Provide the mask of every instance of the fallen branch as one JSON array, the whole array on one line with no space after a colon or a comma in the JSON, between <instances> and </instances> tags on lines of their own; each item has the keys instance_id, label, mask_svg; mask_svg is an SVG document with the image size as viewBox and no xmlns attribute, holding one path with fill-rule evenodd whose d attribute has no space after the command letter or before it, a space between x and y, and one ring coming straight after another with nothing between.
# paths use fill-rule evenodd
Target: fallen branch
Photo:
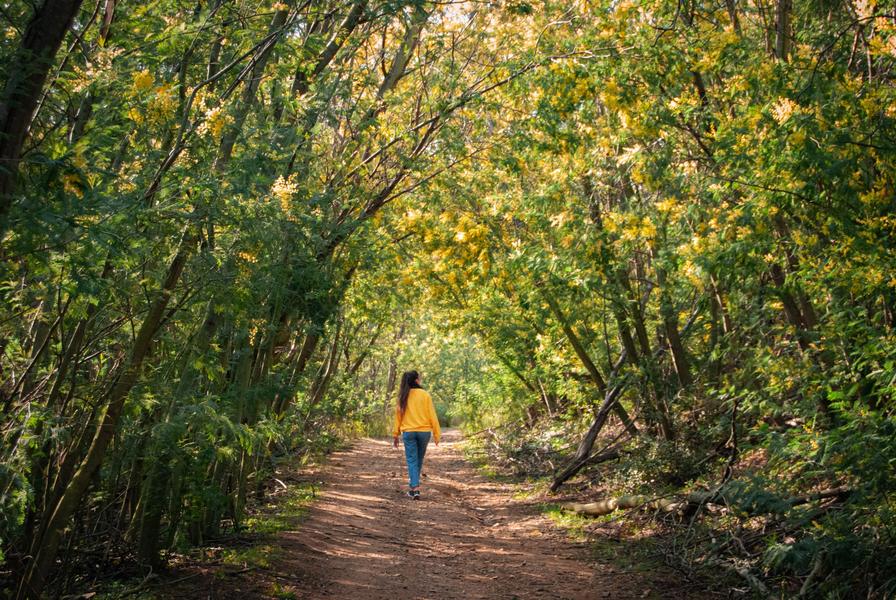
<instances>
[{"instance_id":1,"label":"fallen branch","mask_svg":"<svg viewBox=\"0 0 896 600\"><path fill-rule=\"evenodd\" d=\"M836 497L837 498L844 498L852 493L852 489L846 486L840 486L838 487L832 488L803 496L794 497L788 500L788 504L792 507L805 504L824 499Z\"/></svg>"},{"instance_id":2,"label":"fallen branch","mask_svg":"<svg viewBox=\"0 0 896 600\"><path fill-rule=\"evenodd\" d=\"M474 437L488 433L489 434L494 434L494 432L510 426L521 426L522 422L516 421L511 421L492 427L488 427L475 432L470 433L466 433L463 435L467 438Z\"/></svg>"},{"instance_id":3,"label":"fallen branch","mask_svg":"<svg viewBox=\"0 0 896 600\"><path fill-rule=\"evenodd\" d=\"M830 498L846 498L853 490L847 486L839 486L805 495L797 496L785 500L781 503L782 507L791 508ZM713 491L699 491L690 493L687 498L687 503L690 507L694 507L705 504L714 504L729 507L729 502L721 488ZM770 509L765 511L755 511L758 514L769 514L777 511ZM754 511L745 510L744 507L737 507L748 514Z\"/></svg>"},{"instance_id":4,"label":"fallen branch","mask_svg":"<svg viewBox=\"0 0 896 600\"><path fill-rule=\"evenodd\" d=\"M764 598L770 597L771 593L765 585L757 576L750 572L748 568L736 565L720 559L708 559L702 563L706 566L719 567L737 574L744 579L755 593Z\"/></svg>"},{"instance_id":5,"label":"fallen branch","mask_svg":"<svg viewBox=\"0 0 896 600\"><path fill-rule=\"evenodd\" d=\"M607 391L603 402L595 417L591 426L579 446L572 462L565 469L555 476L550 488L550 492L556 492L563 483L578 472L581 468L588 464L591 458L590 454L594 444L608 417L610 411L616 404L624 388L623 384L625 380ZM627 352L623 351L613 370L618 369L625 361Z\"/></svg>"},{"instance_id":6,"label":"fallen branch","mask_svg":"<svg viewBox=\"0 0 896 600\"><path fill-rule=\"evenodd\" d=\"M571 462L559 473L555 476L550 487L550 492L555 492L569 479L590 462L590 453L599 434L606 422L610 412L616 405L631 379L628 375L623 375L613 388L608 388L603 401ZM610 379L614 378L625 364L628 358L626 350L623 349L616 363L614 364ZM690 317L680 332L680 336L685 336L693 325L699 313L699 306L693 309ZM666 351L666 346L660 346L651 355L650 360L658 360Z\"/></svg>"}]
</instances>

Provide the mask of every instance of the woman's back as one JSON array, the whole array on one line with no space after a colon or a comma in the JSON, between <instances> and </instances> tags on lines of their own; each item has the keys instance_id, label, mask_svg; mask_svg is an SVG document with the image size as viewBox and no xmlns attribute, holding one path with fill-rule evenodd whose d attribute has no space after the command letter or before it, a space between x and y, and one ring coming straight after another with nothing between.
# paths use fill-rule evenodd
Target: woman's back
<instances>
[{"instance_id":1,"label":"woman's back","mask_svg":"<svg viewBox=\"0 0 896 600\"><path fill-rule=\"evenodd\" d=\"M399 431L432 431L434 435L434 440L439 441L440 431L438 420L431 397L426 391L420 388L411 388L407 400L407 406L403 414L397 409L396 419Z\"/></svg>"}]
</instances>

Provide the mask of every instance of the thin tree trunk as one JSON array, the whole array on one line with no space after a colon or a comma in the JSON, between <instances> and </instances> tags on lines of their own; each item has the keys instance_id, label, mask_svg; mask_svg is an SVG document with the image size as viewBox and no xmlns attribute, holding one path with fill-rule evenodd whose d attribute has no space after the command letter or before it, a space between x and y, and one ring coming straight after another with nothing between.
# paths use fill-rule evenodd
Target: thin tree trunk
<instances>
[{"instance_id":1,"label":"thin tree trunk","mask_svg":"<svg viewBox=\"0 0 896 600\"><path fill-rule=\"evenodd\" d=\"M562 484L580 470L587 462L596 439L606 423L609 413L617 403L626 383L625 381L621 381L604 395L604 399L588 431L579 445L573 459L568 466L555 476L550 488L552 492L556 491ZM624 352L617 361L617 368L624 364L626 356Z\"/></svg>"},{"instance_id":2,"label":"thin tree trunk","mask_svg":"<svg viewBox=\"0 0 896 600\"><path fill-rule=\"evenodd\" d=\"M356 374L378 339L382 329L381 323L377 328L372 337L363 350L351 365L347 371L350 376Z\"/></svg>"},{"instance_id":3,"label":"thin tree trunk","mask_svg":"<svg viewBox=\"0 0 896 600\"><path fill-rule=\"evenodd\" d=\"M70 146L78 141L83 135L86 125L93 113L94 94L89 90L82 99L76 113L68 135L68 142Z\"/></svg>"},{"instance_id":4,"label":"thin tree trunk","mask_svg":"<svg viewBox=\"0 0 896 600\"><path fill-rule=\"evenodd\" d=\"M652 353L642 308L640 302L633 291L627 274L621 270L618 274L617 278L625 293L628 307L628 312L632 318L636 336L640 347L640 355L648 356Z\"/></svg>"},{"instance_id":5,"label":"thin tree trunk","mask_svg":"<svg viewBox=\"0 0 896 600\"><path fill-rule=\"evenodd\" d=\"M556 491L567 480L575 474L588 463L591 450L600 432L605 425L608 413L618 401L619 396L628 384L628 378L623 377L605 394L603 403L597 412L591 426L579 446L570 464L555 476L550 489ZM688 332L696 319L698 312L695 310L682 330L682 336ZM626 361L626 354L624 350L614 366L614 371L618 371ZM660 347L648 359L657 361L667 349Z\"/></svg>"},{"instance_id":6,"label":"thin tree trunk","mask_svg":"<svg viewBox=\"0 0 896 600\"><path fill-rule=\"evenodd\" d=\"M188 226L182 236L177 253L170 264L158 297L151 307L139 330L127 365L108 393L106 411L86 455L58 501L45 513L48 517L42 530L35 538L31 550L32 559L20 582L17 598L36 597L42 592L54 564L64 529L86 494L94 474L102 463L107 449L115 433L128 394L137 381L144 360L148 354L174 289L178 282L194 246L195 236L189 231L192 226Z\"/></svg>"},{"instance_id":7,"label":"thin tree trunk","mask_svg":"<svg viewBox=\"0 0 896 600\"><path fill-rule=\"evenodd\" d=\"M693 383L693 379L690 371L690 367L688 358L678 330L678 320L671 303L665 294L661 292L661 298L665 297L665 299L661 299L661 311L666 338L669 345L676 374L682 388L689 388Z\"/></svg>"},{"instance_id":8,"label":"thin tree trunk","mask_svg":"<svg viewBox=\"0 0 896 600\"><path fill-rule=\"evenodd\" d=\"M735 0L725 0L726 8L728 12L734 31L739 35L741 34L741 27L737 11Z\"/></svg>"},{"instance_id":9,"label":"thin tree trunk","mask_svg":"<svg viewBox=\"0 0 896 600\"><path fill-rule=\"evenodd\" d=\"M310 74L306 74L302 67L296 71L292 86L292 95L300 97L307 93L311 82L327 68L340 49L359 23L368 4L367 0L358 0L354 4L321 53Z\"/></svg>"},{"instance_id":10,"label":"thin tree trunk","mask_svg":"<svg viewBox=\"0 0 896 600\"><path fill-rule=\"evenodd\" d=\"M543 295L552 311L559 322L569 342L600 392L605 394L607 389L606 383L602 376L568 321L555 299L547 292L543 290ZM627 412L621 404L613 402L610 407L620 419L628 432L632 435L637 435L637 429Z\"/></svg>"},{"instance_id":11,"label":"thin tree trunk","mask_svg":"<svg viewBox=\"0 0 896 600\"><path fill-rule=\"evenodd\" d=\"M332 379L338 367L340 357L339 348L340 337L342 328L342 318L336 320L337 321L332 344L327 359L321 368L321 371L314 384L309 399L309 410L320 402L323 398Z\"/></svg>"},{"instance_id":12,"label":"thin tree trunk","mask_svg":"<svg viewBox=\"0 0 896 600\"><path fill-rule=\"evenodd\" d=\"M784 313L787 319L794 328L797 340L802 351L809 351L810 347L810 341L807 334L807 327L801 311L795 298L786 287L786 276L782 267L777 264L773 264L770 269L771 278L777 288L779 296L782 302Z\"/></svg>"},{"instance_id":13,"label":"thin tree trunk","mask_svg":"<svg viewBox=\"0 0 896 600\"><path fill-rule=\"evenodd\" d=\"M653 387L655 402L645 414L645 420L652 425L659 424L665 438L671 440L674 436L674 430L665 397L665 391L655 372L656 370L652 364L644 364L643 366ZM637 352L634 340L631 334L628 321L624 312L617 309L615 312L617 324L624 349L630 363L638 363L642 359ZM646 354L647 362L651 360Z\"/></svg>"},{"instance_id":14,"label":"thin tree trunk","mask_svg":"<svg viewBox=\"0 0 896 600\"><path fill-rule=\"evenodd\" d=\"M257 60L248 79L243 83L243 91L237 104L233 123L226 131L221 141L213 167L214 171L218 173L224 172L229 164L237 137L241 132L246 118L255 102L256 94L268 61L276 41L272 39ZM268 36L274 34L283 28L288 14L288 10L277 10L268 29Z\"/></svg>"}]
</instances>

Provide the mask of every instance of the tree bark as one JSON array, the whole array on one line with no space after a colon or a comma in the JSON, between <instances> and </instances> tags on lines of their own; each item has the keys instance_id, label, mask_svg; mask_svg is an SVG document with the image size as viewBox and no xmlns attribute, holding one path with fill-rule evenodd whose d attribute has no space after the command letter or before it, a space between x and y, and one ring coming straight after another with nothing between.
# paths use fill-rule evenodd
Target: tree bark
<instances>
[{"instance_id":1,"label":"tree bark","mask_svg":"<svg viewBox=\"0 0 896 600\"><path fill-rule=\"evenodd\" d=\"M333 35L319 56L311 73L307 75L300 67L295 74L292 86L292 92L294 96L303 96L308 90L311 82L324 71L336 55L339 50L357 26L361 19L368 4L367 0L359 0L354 3L351 9Z\"/></svg>"},{"instance_id":2,"label":"tree bark","mask_svg":"<svg viewBox=\"0 0 896 600\"><path fill-rule=\"evenodd\" d=\"M776 9L776 27L775 46L777 59L787 62L789 58L791 41L790 40L792 0L777 0Z\"/></svg>"},{"instance_id":3,"label":"tree bark","mask_svg":"<svg viewBox=\"0 0 896 600\"><path fill-rule=\"evenodd\" d=\"M739 35L741 34L741 27L737 10L735 0L725 0L726 8L730 18L732 26L735 32Z\"/></svg>"},{"instance_id":4,"label":"tree bark","mask_svg":"<svg viewBox=\"0 0 896 600\"><path fill-rule=\"evenodd\" d=\"M7 229L7 219L16 187L21 151L40 98L41 92L62 41L81 5L81 0L45 0L27 25L22 41L8 68L9 75L0 100L0 236Z\"/></svg>"},{"instance_id":5,"label":"tree bark","mask_svg":"<svg viewBox=\"0 0 896 600\"><path fill-rule=\"evenodd\" d=\"M590 461L590 453L596 440L606 421L608 412L617 401L622 392L629 382L624 378L605 394L603 403L597 413L591 426L579 446L575 455L570 464L554 477L550 490L554 493L567 480L574 475ZM694 311L688 321L682 329L682 335L686 334L693 324L698 313ZM624 350L614 366L614 371L618 371L627 359ZM657 361L667 349L660 347L648 359Z\"/></svg>"},{"instance_id":6,"label":"tree bark","mask_svg":"<svg viewBox=\"0 0 896 600\"><path fill-rule=\"evenodd\" d=\"M323 398L326 392L330 382L337 371L340 357L339 350L340 337L342 332L342 318L337 318L332 344L326 360L322 366L319 374L312 386L309 396L309 409L317 405Z\"/></svg>"},{"instance_id":7,"label":"tree bark","mask_svg":"<svg viewBox=\"0 0 896 600\"><path fill-rule=\"evenodd\" d=\"M620 395L624 388L625 381L618 384L605 394L604 400L583 440L579 444L575 456L568 466L555 476L549 491L554 492L567 480L580 470L590 460L590 453L597 438L604 426L610 411L616 406ZM620 365L624 362L625 354L619 360Z\"/></svg>"}]
</instances>

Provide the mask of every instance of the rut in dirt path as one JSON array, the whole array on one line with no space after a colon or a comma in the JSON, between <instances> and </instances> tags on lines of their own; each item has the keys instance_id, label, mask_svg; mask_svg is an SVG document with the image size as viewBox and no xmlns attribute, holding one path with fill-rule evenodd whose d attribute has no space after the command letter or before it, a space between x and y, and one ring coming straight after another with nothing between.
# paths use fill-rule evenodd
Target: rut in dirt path
<instances>
[{"instance_id":1,"label":"rut in dirt path","mask_svg":"<svg viewBox=\"0 0 896 600\"><path fill-rule=\"evenodd\" d=\"M430 443L423 471L427 475L422 481L423 500L415 501L403 496L406 484L402 450L393 450L387 441L363 439L347 450L333 454L325 469L323 493L297 531L279 533L277 543L282 556L273 566L281 585L299 598L414 599L468 599L477 598L562 599L662 597L662 592L645 586L642 574L620 573L590 560L586 546L566 540L533 506L513 499L513 486L496 484L479 475L458 450L459 433L448 431L437 449Z\"/></svg>"}]
</instances>

